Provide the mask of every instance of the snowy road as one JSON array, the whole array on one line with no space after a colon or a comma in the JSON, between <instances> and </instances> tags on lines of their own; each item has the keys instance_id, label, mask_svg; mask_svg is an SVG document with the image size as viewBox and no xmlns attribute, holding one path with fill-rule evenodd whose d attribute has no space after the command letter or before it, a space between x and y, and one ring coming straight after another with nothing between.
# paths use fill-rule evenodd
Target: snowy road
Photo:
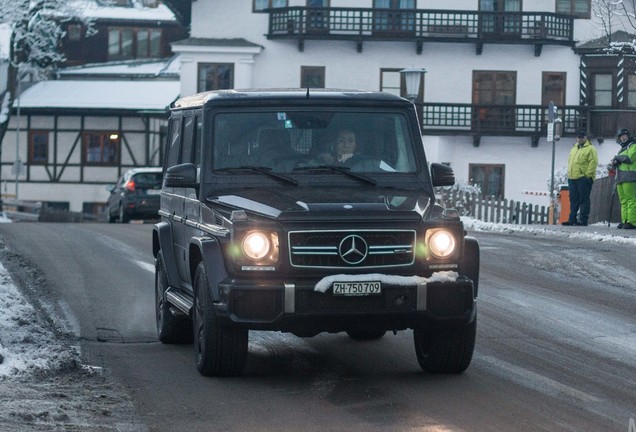
<instances>
[{"instance_id":1,"label":"snowy road","mask_svg":"<svg viewBox=\"0 0 636 432\"><path fill-rule=\"evenodd\" d=\"M589 226L590 235L528 231L483 232L480 225L468 225L482 246L482 278L480 284L478 337L475 357L467 372L459 376L436 376L422 373L417 365L410 331L386 336L377 342L357 343L342 334L303 339L278 333L251 332L248 362L244 377L228 379L204 379L193 367L192 346L165 346L155 342L149 225L12 224L0 226L0 235L6 246L0 259L26 289L26 297L37 301L39 314L55 316L48 325L58 329L46 338L60 337L62 347L73 333L79 331L82 367L70 368L67 356L52 358L49 390L37 392L26 378L0 377L0 403L10 410L0 410L0 430L150 430L155 431L260 430L435 431L531 430L536 431L628 431L636 416L636 271L635 260L636 238L608 237L607 228L597 237ZM6 359L0 370L11 361L11 350L2 345ZM27 262L37 262L39 270L34 271ZM37 332L47 332L46 320ZM9 337L0 330L0 343ZM36 371L48 366L34 365Z\"/></svg>"}]
</instances>

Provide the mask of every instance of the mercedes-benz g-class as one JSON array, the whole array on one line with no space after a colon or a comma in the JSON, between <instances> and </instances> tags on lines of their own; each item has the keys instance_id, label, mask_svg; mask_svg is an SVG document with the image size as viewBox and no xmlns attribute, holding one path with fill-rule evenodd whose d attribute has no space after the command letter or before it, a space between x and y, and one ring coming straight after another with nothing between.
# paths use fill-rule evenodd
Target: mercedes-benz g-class
<instances>
[{"instance_id":1,"label":"mercedes-benz g-class","mask_svg":"<svg viewBox=\"0 0 636 432\"><path fill-rule=\"evenodd\" d=\"M194 342L196 367L203 376L240 375L248 354L248 330L289 332L305 338L324 332L345 332L354 340L378 339L390 332L412 329L416 358L424 371L459 374L469 366L474 348L479 267L479 247L476 239L467 236L456 210L442 208L436 201L434 187L454 184L452 168L427 161L414 104L402 98L377 92L302 89L294 90L233 90L206 92L180 99L173 104L168 130L160 213L161 221L153 229L153 252L156 259L155 300L158 339L164 343Z\"/></svg>"}]
</instances>

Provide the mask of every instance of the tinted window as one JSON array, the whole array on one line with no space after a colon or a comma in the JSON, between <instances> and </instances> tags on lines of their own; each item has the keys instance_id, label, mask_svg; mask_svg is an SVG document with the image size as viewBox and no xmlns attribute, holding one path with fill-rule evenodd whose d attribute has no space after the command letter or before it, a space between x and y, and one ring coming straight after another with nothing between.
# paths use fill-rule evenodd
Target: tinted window
<instances>
[{"instance_id":1,"label":"tinted window","mask_svg":"<svg viewBox=\"0 0 636 432\"><path fill-rule=\"evenodd\" d=\"M142 188L161 188L162 180L162 172L156 173L138 173L133 176L133 180L136 186Z\"/></svg>"},{"instance_id":2,"label":"tinted window","mask_svg":"<svg viewBox=\"0 0 636 432\"><path fill-rule=\"evenodd\" d=\"M406 117L400 112L383 112L371 111L363 112L305 111L287 110L287 111L217 114L214 119L214 169L248 165L266 167L281 172L292 172L294 168L345 163L347 158L354 156L347 164L352 171L365 172L412 172L416 170L412 139Z\"/></svg>"},{"instance_id":3,"label":"tinted window","mask_svg":"<svg viewBox=\"0 0 636 432\"><path fill-rule=\"evenodd\" d=\"M180 139L181 135L180 118L175 118L170 121L168 139L167 146L166 167L177 165L180 161L179 162L180 152Z\"/></svg>"}]
</instances>

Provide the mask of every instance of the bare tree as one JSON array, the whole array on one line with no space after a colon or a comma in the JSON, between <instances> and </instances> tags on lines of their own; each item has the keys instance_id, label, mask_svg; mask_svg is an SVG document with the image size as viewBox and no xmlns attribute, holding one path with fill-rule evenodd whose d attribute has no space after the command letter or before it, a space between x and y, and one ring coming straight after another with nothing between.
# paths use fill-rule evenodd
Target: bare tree
<instances>
[{"instance_id":1,"label":"bare tree","mask_svg":"<svg viewBox=\"0 0 636 432\"><path fill-rule=\"evenodd\" d=\"M636 52L636 40L628 41L613 41L612 37L615 31L620 29L625 30L630 28L636 30L636 0L592 0L592 16L600 25L600 29L607 39L608 43L607 51L613 53L628 52L632 53Z\"/></svg>"},{"instance_id":2,"label":"bare tree","mask_svg":"<svg viewBox=\"0 0 636 432\"><path fill-rule=\"evenodd\" d=\"M65 59L59 48L61 41L65 34L64 25L69 21L85 24L89 34L93 31L91 20L83 13L94 0L0 0L0 22L9 26L11 30L11 36L8 80L5 94L0 94L0 161L2 148L1 144L4 138L10 118L12 105L15 97L19 82L26 78L37 80L46 79ZM3 203L0 199L0 211Z\"/></svg>"}]
</instances>

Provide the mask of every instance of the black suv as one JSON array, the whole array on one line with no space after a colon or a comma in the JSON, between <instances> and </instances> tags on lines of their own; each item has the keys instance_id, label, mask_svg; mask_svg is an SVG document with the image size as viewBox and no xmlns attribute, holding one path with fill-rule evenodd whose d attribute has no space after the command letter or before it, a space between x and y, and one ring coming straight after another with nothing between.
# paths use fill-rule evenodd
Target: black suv
<instances>
[{"instance_id":1,"label":"black suv","mask_svg":"<svg viewBox=\"0 0 636 432\"><path fill-rule=\"evenodd\" d=\"M476 333L476 302L479 272L479 247L475 238L467 237L456 210L442 208L435 200L434 187L454 184L454 174L448 166L427 163L414 105L408 101L382 92L311 90L214 91L183 98L173 104L169 127L159 221L153 229L153 252L156 259L155 296L158 339L164 343L186 343L194 340L196 366L201 374L211 376L240 374L246 361L249 329L289 332L305 338L324 332L345 332L355 340L379 339L388 331L413 330L415 350L420 366L428 372L461 373L471 362Z\"/></svg>"}]
</instances>

